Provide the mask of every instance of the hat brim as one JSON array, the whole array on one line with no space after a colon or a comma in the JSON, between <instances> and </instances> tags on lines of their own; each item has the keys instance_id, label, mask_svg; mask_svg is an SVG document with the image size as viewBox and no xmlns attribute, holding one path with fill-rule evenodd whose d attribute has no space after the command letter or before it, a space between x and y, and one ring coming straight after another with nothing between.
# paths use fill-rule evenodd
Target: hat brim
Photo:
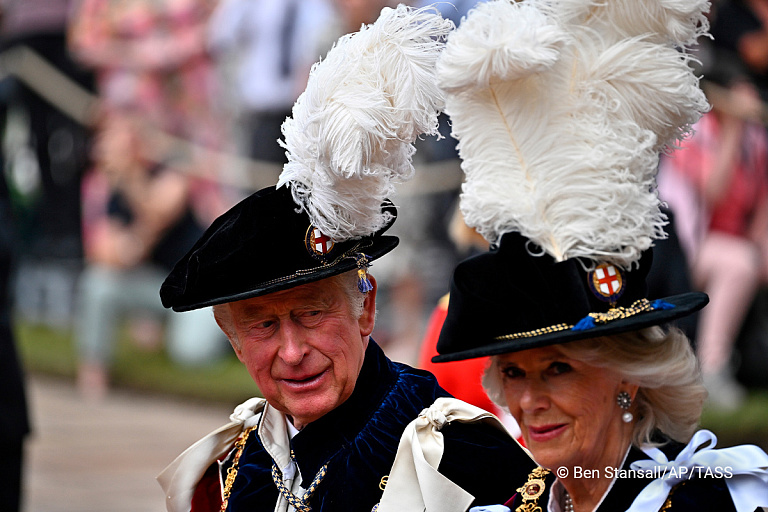
<instances>
[{"instance_id":1,"label":"hat brim","mask_svg":"<svg viewBox=\"0 0 768 512\"><path fill-rule=\"evenodd\" d=\"M293 274L278 280L264 283L242 292L222 295L206 300L199 300L184 304L173 305L172 309L177 312L183 312L226 303L249 299L292 288L338 275L358 268L355 259L350 256L332 265L322 266L297 271ZM394 236L382 235L375 238L371 245L361 244L360 250L364 252L369 260L373 261L393 250L399 244L399 239Z\"/></svg>"},{"instance_id":2,"label":"hat brim","mask_svg":"<svg viewBox=\"0 0 768 512\"><path fill-rule=\"evenodd\" d=\"M668 309L656 309L606 323L597 325L591 329L581 330L574 330L570 329L533 336L503 340L474 348L457 352L433 357L432 363L449 362L514 352L557 344L566 343L579 340L613 335L642 329L648 327L665 324L693 313L703 308L709 301L708 295L701 292L690 292L661 299L675 307Z\"/></svg>"}]
</instances>

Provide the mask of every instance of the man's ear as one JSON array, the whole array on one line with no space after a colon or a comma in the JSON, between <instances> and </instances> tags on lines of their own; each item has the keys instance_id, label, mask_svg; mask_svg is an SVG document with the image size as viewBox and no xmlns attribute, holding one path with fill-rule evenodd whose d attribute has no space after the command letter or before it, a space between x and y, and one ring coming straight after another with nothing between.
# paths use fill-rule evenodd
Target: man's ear
<instances>
[{"instance_id":1,"label":"man's ear","mask_svg":"<svg viewBox=\"0 0 768 512\"><path fill-rule=\"evenodd\" d=\"M373 331L375 322L376 310L376 300L377 284L375 278L369 274L368 278L372 285L372 289L366 293L362 313L358 320L361 335L365 337L370 335Z\"/></svg>"},{"instance_id":2,"label":"man's ear","mask_svg":"<svg viewBox=\"0 0 768 512\"><path fill-rule=\"evenodd\" d=\"M229 341L237 357L240 361L244 363L242 355L242 351L238 344L230 338L228 338Z\"/></svg>"},{"instance_id":3,"label":"man's ear","mask_svg":"<svg viewBox=\"0 0 768 512\"><path fill-rule=\"evenodd\" d=\"M226 336L236 355L241 362L243 362L242 355L242 351L234 336L236 336L229 311L221 308L229 307L225 305L224 306L220 306L214 309L214 318L217 324Z\"/></svg>"}]
</instances>

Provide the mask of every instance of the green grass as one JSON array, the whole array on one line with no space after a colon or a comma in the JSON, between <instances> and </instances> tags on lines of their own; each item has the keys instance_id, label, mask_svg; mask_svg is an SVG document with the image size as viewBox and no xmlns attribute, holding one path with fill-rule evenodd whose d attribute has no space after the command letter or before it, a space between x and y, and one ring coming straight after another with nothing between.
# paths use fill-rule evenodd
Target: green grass
<instances>
[{"instance_id":1,"label":"green grass","mask_svg":"<svg viewBox=\"0 0 768 512\"><path fill-rule=\"evenodd\" d=\"M234 354L203 368L186 368L175 364L161 351L149 351L136 347L124 334L118 343L111 379L114 386L147 392L164 394L198 400L237 404L258 393L254 383ZM59 376L74 381L76 370L76 356L71 333L65 330L58 330L48 327L19 323L16 330L20 356L27 371ZM768 451L768 390L757 390L751 392L746 404L737 411L726 413L706 408L702 417L702 427L712 430L718 437L718 448L746 443L755 444Z\"/></svg>"},{"instance_id":2,"label":"green grass","mask_svg":"<svg viewBox=\"0 0 768 512\"><path fill-rule=\"evenodd\" d=\"M138 347L124 335L119 338L110 378L113 387L178 396L186 398L237 404L252 396L258 394L258 390L243 366L233 354L204 367L183 367L172 362L161 349L149 351ZM57 376L74 381L76 375L77 361L72 332L39 325L19 323L16 327L16 335L21 359L26 372Z\"/></svg>"},{"instance_id":3,"label":"green grass","mask_svg":"<svg viewBox=\"0 0 768 512\"><path fill-rule=\"evenodd\" d=\"M768 452L768 390L752 390L746 403L736 411L730 412L725 412L709 408L705 408L701 421L702 427L713 431L718 438L718 447L732 446L738 444L756 444Z\"/></svg>"}]
</instances>

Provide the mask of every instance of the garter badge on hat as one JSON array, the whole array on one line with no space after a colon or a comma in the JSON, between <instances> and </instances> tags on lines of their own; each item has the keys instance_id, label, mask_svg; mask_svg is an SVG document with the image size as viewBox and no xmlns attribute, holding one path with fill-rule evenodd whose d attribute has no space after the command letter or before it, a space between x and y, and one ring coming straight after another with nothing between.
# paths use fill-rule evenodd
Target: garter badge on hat
<instances>
[{"instance_id":1,"label":"garter badge on hat","mask_svg":"<svg viewBox=\"0 0 768 512\"><path fill-rule=\"evenodd\" d=\"M336 243L325 235L317 228L312 225L309 225L305 238L305 243L307 250L311 256L323 262L328 261L331 257L332 252Z\"/></svg>"},{"instance_id":2,"label":"garter badge on hat","mask_svg":"<svg viewBox=\"0 0 768 512\"><path fill-rule=\"evenodd\" d=\"M600 264L593 270L588 273L588 281L590 288L598 299L615 304L624 291L624 276L622 271L617 267L611 264Z\"/></svg>"}]
</instances>

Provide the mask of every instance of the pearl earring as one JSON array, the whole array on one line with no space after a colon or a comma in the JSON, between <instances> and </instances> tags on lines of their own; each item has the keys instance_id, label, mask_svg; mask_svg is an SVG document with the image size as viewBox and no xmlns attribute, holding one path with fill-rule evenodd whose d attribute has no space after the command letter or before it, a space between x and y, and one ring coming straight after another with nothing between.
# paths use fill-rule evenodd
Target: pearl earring
<instances>
[{"instance_id":1,"label":"pearl earring","mask_svg":"<svg viewBox=\"0 0 768 512\"><path fill-rule=\"evenodd\" d=\"M633 419L633 414L628 411L632 403L631 397L628 392L623 391L618 394L617 399L617 403L621 409L625 411L622 415L622 421L626 423L630 423Z\"/></svg>"}]
</instances>

